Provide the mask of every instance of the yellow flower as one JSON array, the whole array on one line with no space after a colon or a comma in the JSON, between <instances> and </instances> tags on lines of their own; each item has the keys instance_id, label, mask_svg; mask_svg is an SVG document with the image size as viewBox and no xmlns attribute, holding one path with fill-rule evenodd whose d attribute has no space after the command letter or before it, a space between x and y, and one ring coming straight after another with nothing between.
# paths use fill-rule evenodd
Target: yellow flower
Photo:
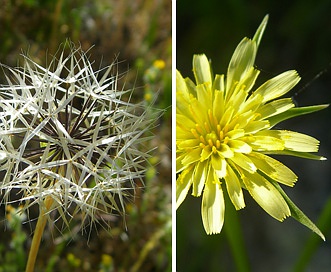
<instances>
[{"instance_id":1,"label":"yellow flower","mask_svg":"<svg viewBox=\"0 0 331 272\"><path fill-rule=\"evenodd\" d=\"M177 157L176 161L178 177L176 184L177 209L185 199L190 188L192 188L192 195L198 197L202 195L202 204L201 209L203 224L207 234L213 234L220 233L223 225L225 207L223 195L225 189L234 207L238 210L246 207L242 189L246 189L256 202L271 216L280 221L291 215L291 205L279 188L278 183L293 187L298 177L285 165L268 155L273 154L283 154L321 160L325 158L309 153L318 151L319 141L310 136L292 131L271 129L277 124L286 119L322 109L326 105L296 108L291 98L279 98L294 87L301 80L296 71L287 71L269 80L257 88L253 87L260 71L253 67L258 47L268 19L266 15L253 39L244 38L236 48L229 65L226 78L222 75L217 75L213 77L209 61L205 55L193 55L193 68L195 83L188 78L183 78L178 70L176 76L176 149Z\"/></svg>"},{"instance_id":2,"label":"yellow flower","mask_svg":"<svg viewBox=\"0 0 331 272\"><path fill-rule=\"evenodd\" d=\"M161 59L158 59L153 62L153 67L154 67L160 70L164 69L165 65L165 61Z\"/></svg>"}]
</instances>

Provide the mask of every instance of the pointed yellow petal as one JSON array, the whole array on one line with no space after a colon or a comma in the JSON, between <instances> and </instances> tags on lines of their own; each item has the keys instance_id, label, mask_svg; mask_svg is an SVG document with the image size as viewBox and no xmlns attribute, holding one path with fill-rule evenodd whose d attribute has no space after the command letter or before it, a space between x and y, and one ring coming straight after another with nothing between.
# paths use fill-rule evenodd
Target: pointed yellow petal
<instances>
[{"instance_id":1,"label":"pointed yellow petal","mask_svg":"<svg viewBox=\"0 0 331 272\"><path fill-rule=\"evenodd\" d=\"M244 208L245 206L244 198L241 186L239 180L237 176L233 170L230 165L227 165L227 173L225 177L224 177L228 194L236 210L238 210Z\"/></svg>"},{"instance_id":2,"label":"pointed yellow petal","mask_svg":"<svg viewBox=\"0 0 331 272\"><path fill-rule=\"evenodd\" d=\"M203 148L200 156L200 160L201 162L207 160L212 154L211 148L208 146L207 146Z\"/></svg>"},{"instance_id":3,"label":"pointed yellow petal","mask_svg":"<svg viewBox=\"0 0 331 272\"><path fill-rule=\"evenodd\" d=\"M252 150L251 146L244 142L245 141L237 140L229 140L228 143L228 145L233 151L241 153L250 153Z\"/></svg>"},{"instance_id":4,"label":"pointed yellow petal","mask_svg":"<svg viewBox=\"0 0 331 272\"><path fill-rule=\"evenodd\" d=\"M179 127L186 130L190 130L190 128L194 128L195 126L195 122L190 118L190 114L188 113L184 115L185 114L181 114L177 113L176 116L176 130L178 126Z\"/></svg>"},{"instance_id":5,"label":"pointed yellow petal","mask_svg":"<svg viewBox=\"0 0 331 272\"><path fill-rule=\"evenodd\" d=\"M190 150L186 152L186 154L183 158L181 162L184 165L188 165L200 160L201 150L202 149L198 147Z\"/></svg>"},{"instance_id":6,"label":"pointed yellow petal","mask_svg":"<svg viewBox=\"0 0 331 272\"><path fill-rule=\"evenodd\" d=\"M244 86L244 90L248 93L252 88L253 87L260 72L260 71L256 69L253 67L251 67L247 72L240 82L241 86Z\"/></svg>"},{"instance_id":7,"label":"pointed yellow petal","mask_svg":"<svg viewBox=\"0 0 331 272\"><path fill-rule=\"evenodd\" d=\"M243 169L251 173L257 172L256 171L257 169L253 162L246 156L240 153L234 153L234 156L231 158L229 159L232 161L237 165Z\"/></svg>"},{"instance_id":8,"label":"pointed yellow petal","mask_svg":"<svg viewBox=\"0 0 331 272\"><path fill-rule=\"evenodd\" d=\"M213 84L212 88L214 89L212 90L217 90L223 93L224 93L225 89L224 79L224 75L222 74L223 75L216 74Z\"/></svg>"},{"instance_id":9,"label":"pointed yellow petal","mask_svg":"<svg viewBox=\"0 0 331 272\"><path fill-rule=\"evenodd\" d=\"M266 212L279 221L283 221L287 217L291 215L289 208L286 202L282 196L276 188L267 180L257 173L251 174L246 172L244 177L242 179L247 189L253 198Z\"/></svg>"},{"instance_id":10,"label":"pointed yellow petal","mask_svg":"<svg viewBox=\"0 0 331 272\"><path fill-rule=\"evenodd\" d=\"M212 107L213 103L213 96L211 88L211 84L209 81L208 83L204 83L197 86L196 91L197 89L197 103L193 109L200 118L200 120L203 119L207 118L206 115L208 111ZM196 120L198 120L197 117Z\"/></svg>"},{"instance_id":11,"label":"pointed yellow petal","mask_svg":"<svg viewBox=\"0 0 331 272\"><path fill-rule=\"evenodd\" d=\"M266 104L257 110L257 111L260 115L260 119L264 119L277 115L286 111L294 107L294 106L293 102L291 98L287 98L283 99L279 99Z\"/></svg>"},{"instance_id":12,"label":"pointed yellow petal","mask_svg":"<svg viewBox=\"0 0 331 272\"><path fill-rule=\"evenodd\" d=\"M270 126L269 122L266 120L262 120L258 121L253 121L248 124L245 128L246 135L248 133L254 134L258 132L259 131L269 128Z\"/></svg>"},{"instance_id":13,"label":"pointed yellow petal","mask_svg":"<svg viewBox=\"0 0 331 272\"><path fill-rule=\"evenodd\" d=\"M224 212L225 208L223 194L220 184L215 179L213 171L211 170L208 176L209 176L208 180L205 186L204 192L203 193L201 210L203 223L205 230L207 234L216 234L221 232L224 220Z\"/></svg>"},{"instance_id":14,"label":"pointed yellow petal","mask_svg":"<svg viewBox=\"0 0 331 272\"><path fill-rule=\"evenodd\" d=\"M222 157L217 154L213 154L211 157L211 164L214 170L221 170L223 165L223 161L225 161L223 157Z\"/></svg>"},{"instance_id":15,"label":"pointed yellow petal","mask_svg":"<svg viewBox=\"0 0 331 272\"><path fill-rule=\"evenodd\" d=\"M238 82L245 77L246 74L254 65L257 47L256 48L256 43L251 40L245 37L239 44L235 50L229 64L226 82L226 89L228 93L226 95L227 98L231 96L234 87L236 82Z\"/></svg>"},{"instance_id":16,"label":"pointed yellow petal","mask_svg":"<svg viewBox=\"0 0 331 272\"><path fill-rule=\"evenodd\" d=\"M222 91L216 91L214 92L213 109L213 115L217 120L221 120L222 117L224 113L225 108L224 110L225 105L224 100L224 92Z\"/></svg>"},{"instance_id":17,"label":"pointed yellow petal","mask_svg":"<svg viewBox=\"0 0 331 272\"><path fill-rule=\"evenodd\" d=\"M304 152L317 152L318 150L319 145L319 141L316 139L308 135L296 132L288 131L281 131L281 139L284 140L285 144L285 148L289 150Z\"/></svg>"},{"instance_id":18,"label":"pointed yellow petal","mask_svg":"<svg viewBox=\"0 0 331 272\"><path fill-rule=\"evenodd\" d=\"M216 176L220 179L224 178L224 177L226 174L226 166L227 164L225 159L223 158L222 158L219 163L220 163L220 167L218 168L214 168L215 170Z\"/></svg>"},{"instance_id":19,"label":"pointed yellow petal","mask_svg":"<svg viewBox=\"0 0 331 272\"><path fill-rule=\"evenodd\" d=\"M193 71L196 81L196 83L197 85L202 84L206 82L212 82L210 66L209 62L207 58L204 54L200 54L202 55L194 55L193 58Z\"/></svg>"},{"instance_id":20,"label":"pointed yellow petal","mask_svg":"<svg viewBox=\"0 0 331 272\"><path fill-rule=\"evenodd\" d=\"M267 132L265 136L260 135L261 131L257 133L258 135L250 137L245 137L246 140L255 151L275 151L284 150L285 146L284 141L278 138L271 136L270 137L268 133Z\"/></svg>"},{"instance_id":21,"label":"pointed yellow petal","mask_svg":"<svg viewBox=\"0 0 331 272\"><path fill-rule=\"evenodd\" d=\"M230 131L225 134L228 137L232 140L237 139L244 136L245 134L245 130L243 129L234 129Z\"/></svg>"},{"instance_id":22,"label":"pointed yellow petal","mask_svg":"<svg viewBox=\"0 0 331 272\"><path fill-rule=\"evenodd\" d=\"M179 176L176 181L176 209L178 209L181 204L184 200L185 199L190 187L191 186L193 181L192 177L192 173L193 167L189 166L191 167L186 168Z\"/></svg>"},{"instance_id":23,"label":"pointed yellow petal","mask_svg":"<svg viewBox=\"0 0 331 272\"><path fill-rule=\"evenodd\" d=\"M256 134L261 135L265 135L273 137L276 139L279 139L284 142L284 148L288 150L291 150L301 152L316 152L318 151L319 141L316 139L308 135L296 132L284 130L268 130L264 131L261 131Z\"/></svg>"},{"instance_id":24,"label":"pointed yellow petal","mask_svg":"<svg viewBox=\"0 0 331 272\"><path fill-rule=\"evenodd\" d=\"M198 146L199 146L200 141L196 139L187 139L189 140L184 140L180 141L179 145L178 143L178 148L181 149L194 148Z\"/></svg>"},{"instance_id":25,"label":"pointed yellow petal","mask_svg":"<svg viewBox=\"0 0 331 272\"><path fill-rule=\"evenodd\" d=\"M176 151L176 173L178 173L182 171L183 169L187 167L187 166L182 164L182 161L183 159L186 155L186 153L178 151L177 149Z\"/></svg>"},{"instance_id":26,"label":"pointed yellow petal","mask_svg":"<svg viewBox=\"0 0 331 272\"><path fill-rule=\"evenodd\" d=\"M268 156L261 153L253 152L249 155L249 156L251 160L252 160L259 170L274 180L288 186L294 186L295 182L297 181L297 177L293 171L280 162Z\"/></svg>"},{"instance_id":27,"label":"pointed yellow petal","mask_svg":"<svg viewBox=\"0 0 331 272\"><path fill-rule=\"evenodd\" d=\"M189 78L188 77L184 79L189 93L194 97L196 97L196 86L194 82Z\"/></svg>"},{"instance_id":28,"label":"pointed yellow petal","mask_svg":"<svg viewBox=\"0 0 331 272\"><path fill-rule=\"evenodd\" d=\"M226 158L230 158L234 156L234 153L232 149L231 151L231 148L226 144L222 144L221 143L219 151L218 149L217 152L219 155L220 156Z\"/></svg>"},{"instance_id":29,"label":"pointed yellow petal","mask_svg":"<svg viewBox=\"0 0 331 272\"><path fill-rule=\"evenodd\" d=\"M193 176L192 195L198 197L200 196L204 187L205 181L206 183L207 173L207 163L205 162L199 162L195 167Z\"/></svg>"},{"instance_id":30,"label":"pointed yellow petal","mask_svg":"<svg viewBox=\"0 0 331 272\"><path fill-rule=\"evenodd\" d=\"M300 78L296 71L292 70L285 72L269 80L262 85L255 91L253 95L261 95L263 98L263 102L266 102L279 97L285 94L293 88L300 80Z\"/></svg>"},{"instance_id":31,"label":"pointed yellow petal","mask_svg":"<svg viewBox=\"0 0 331 272\"><path fill-rule=\"evenodd\" d=\"M184 79L181 74L177 69L176 71L176 92L180 92L184 96L187 101L189 100L189 93L187 87L187 86Z\"/></svg>"}]
</instances>

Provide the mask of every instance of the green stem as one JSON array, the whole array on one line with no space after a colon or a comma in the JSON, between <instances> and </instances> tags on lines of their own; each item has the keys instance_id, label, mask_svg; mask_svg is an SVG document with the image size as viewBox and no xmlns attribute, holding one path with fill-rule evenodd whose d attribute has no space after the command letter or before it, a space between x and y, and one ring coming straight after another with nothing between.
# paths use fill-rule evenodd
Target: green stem
<instances>
[{"instance_id":1,"label":"green stem","mask_svg":"<svg viewBox=\"0 0 331 272\"><path fill-rule=\"evenodd\" d=\"M131 269L130 272L135 272L139 271L140 268L143 263L150 252L156 247L159 242L160 244L160 240L165 234L165 230L162 228L155 233L154 233L150 239L145 245L139 255L137 262L135 262L135 263Z\"/></svg>"},{"instance_id":2,"label":"green stem","mask_svg":"<svg viewBox=\"0 0 331 272\"><path fill-rule=\"evenodd\" d=\"M42 236L47 221L47 217L46 214L50 209L51 206L53 202L53 199L49 198L48 197L45 201L45 206L44 208L40 208L40 212L35 230L29 254L26 268L25 272L33 272L34 270L36 258L38 253Z\"/></svg>"},{"instance_id":3,"label":"green stem","mask_svg":"<svg viewBox=\"0 0 331 272\"><path fill-rule=\"evenodd\" d=\"M228 196L227 193L224 193L225 203L225 218L224 225L225 233L227 237L232 253L235 263L236 267L236 271L242 272L246 272L250 271L249 260L245 248L241 225L239 218L238 213L234 208L233 205Z\"/></svg>"},{"instance_id":4,"label":"green stem","mask_svg":"<svg viewBox=\"0 0 331 272\"><path fill-rule=\"evenodd\" d=\"M52 19L53 19L51 32L50 43L50 53L55 53L56 47L56 38L58 31L58 25L61 13L62 8L63 0L58 0L60 1L57 1Z\"/></svg>"}]
</instances>

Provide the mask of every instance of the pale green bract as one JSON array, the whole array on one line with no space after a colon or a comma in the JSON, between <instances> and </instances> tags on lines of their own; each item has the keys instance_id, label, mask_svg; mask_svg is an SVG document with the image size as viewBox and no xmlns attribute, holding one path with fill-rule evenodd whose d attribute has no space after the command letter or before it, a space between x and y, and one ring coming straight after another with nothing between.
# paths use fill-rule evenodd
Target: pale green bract
<instances>
[{"instance_id":1,"label":"pale green bract","mask_svg":"<svg viewBox=\"0 0 331 272\"><path fill-rule=\"evenodd\" d=\"M177 156L176 164L178 176L176 184L176 202L178 208L185 199L188 192L192 187L192 195L198 197L202 195L202 204L201 209L203 225L207 234L215 234L221 232L224 220L225 203L223 197L224 190L226 190L234 207L238 210L245 207L243 189L247 190L256 202L269 214L277 220L282 221L291 215L317 233L324 239L323 235L318 229L287 197L277 183L293 187L298 178L293 171L269 155L276 154L289 155L312 159L323 160L324 157L312 154L318 151L319 141L310 136L295 131L271 129L278 123L289 118L323 109L329 105L324 105L296 108L291 98L279 98L287 93L299 82L300 78L295 70L286 71L269 80L257 88L254 85L259 73L254 64L258 47L268 20L266 16L257 31L253 39L244 38L237 47L231 59L225 80L224 75L212 75L210 64L205 55L193 55L193 70L195 82L188 78L184 79L178 70L176 74L176 149Z\"/></svg>"}]
</instances>

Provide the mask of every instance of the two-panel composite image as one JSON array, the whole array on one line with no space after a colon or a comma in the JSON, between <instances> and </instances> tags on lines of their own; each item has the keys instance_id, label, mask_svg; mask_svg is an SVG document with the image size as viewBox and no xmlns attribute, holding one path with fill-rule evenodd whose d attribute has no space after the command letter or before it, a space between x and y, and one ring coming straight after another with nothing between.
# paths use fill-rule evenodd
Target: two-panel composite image
<instances>
[{"instance_id":1,"label":"two-panel composite image","mask_svg":"<svg viewBox=\"0 0 331 272\"><path fill-rule=\"evenodd\" d=\"M0 0L0 232L0 272L201 272L244 272L331 271L331 173L330 160L331 40L330 2L326 0L317 3L311 0L297 1L280 5L271 0L259 1L207 0L203 2L158 0L118 1L114 0L78 1Z\"/></svg>"}]
</instances>

